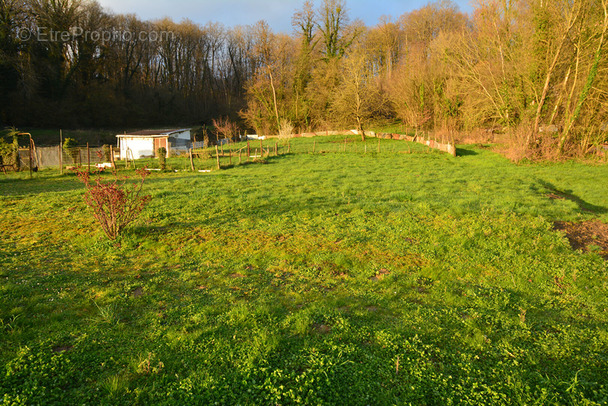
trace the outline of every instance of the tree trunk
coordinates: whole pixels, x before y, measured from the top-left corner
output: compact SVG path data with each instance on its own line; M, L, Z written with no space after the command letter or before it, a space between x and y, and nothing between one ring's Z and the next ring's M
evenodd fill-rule
M357 123L357 131L360 133L362 141L364 142L366 138L362 123L361 117L359 116L356 117Z
M560 40L559 46L555 54L551 64L547 71L541 97L539 100L535 118L533 130L532 134L529 134L527 138L527 145L530 145L530 138L533 133L534 137L538 133L542 111L549 90L552 77L569 34L576 21L578 18L580 11L580 7L578 11L573 11L569 18L566 30L565 31Z
M579 117L582 107L588 96L598 72L598 68L601 57L602 50L606 33L608 29L608 8L607 1L603 0L602 4L604 11L604 19L602 27L602 31L594 57L593 65L590 70L584 87L582 90L573 114L569 117L561 137L560 138L558 150L561 156L564 151L564 147L570 136L570 132L575 122Z
M271 70L269 66L267 66L268 73L270 78L270 83L273 95L274 110L276 118L277 124L277 129L280 133L281 126L280 125L280 120L279 116L277 103L276 90L274 85L273 76Z

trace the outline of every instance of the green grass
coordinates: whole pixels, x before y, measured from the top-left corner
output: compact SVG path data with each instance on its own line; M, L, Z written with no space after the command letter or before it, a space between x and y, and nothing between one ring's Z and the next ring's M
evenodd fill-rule
M405 127L402 122L396 121L398 122L380 123L371 126L371 130L377 133L402 133L407 132L411 133L412 132L411 128L408 132L407 127ZM414 135L413 133L408 135Z
M575 163L515 165L486 149L460 149L458 159L403 141L381 140L381 152L377 153L377 139L369 140L367 155L361 142L348 142L344 153L342 137L291 140L292 154L266 158L263 162L230 166L222 157L223 170L209 173L188 172L188 159L169 159L170 172L152 172L144 188L154 198L138 220L116 244L106 240L82 202L83 186L72 176L44 170L28 181L27 174L0 175L0 398L7 404L441 404L602 404L608 402L608 276L606 262L595 252L573 251L563 233L553 230L553 221L608 220L607 167ZM197 168L214 168L215 161L195 160ZM567 199L548 199L548 193L562 193Z

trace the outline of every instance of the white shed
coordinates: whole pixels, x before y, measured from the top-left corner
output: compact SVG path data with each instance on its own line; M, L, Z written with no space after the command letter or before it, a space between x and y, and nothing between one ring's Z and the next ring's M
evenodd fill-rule
M189 129L173 129L171 130L146 130L122 134L117 135L119 145L120 159L136 159L156 156L156 151L163 146L167 151L167 157L172 153L183 151L187 151L191 146L191 135Z

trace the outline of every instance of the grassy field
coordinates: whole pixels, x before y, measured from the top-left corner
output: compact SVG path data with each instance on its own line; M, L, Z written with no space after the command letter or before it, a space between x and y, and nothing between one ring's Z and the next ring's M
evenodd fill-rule
M229 166L209 173L189 172L187 159L168 160L175 171L152 172L143 189L154 197L139 219L116 244L105 239L82 200L84 189L74 176L44 170L27 181L27 174L0 175L0 398L6 404L429 404L606 404L608 400L608 272L600 247L592 245L585 252L573 250L563 233L554 229L554 221L608 220L608 166L571 163L516 165L485 148L460 147L458 159L403 141L381 140L381 153L372 139L367 149L352 136L345 148L341 137L292 140L293 153L250 164ZM197 168L214 168L214 161L196 161ZM314 142L317 154L308 154Z

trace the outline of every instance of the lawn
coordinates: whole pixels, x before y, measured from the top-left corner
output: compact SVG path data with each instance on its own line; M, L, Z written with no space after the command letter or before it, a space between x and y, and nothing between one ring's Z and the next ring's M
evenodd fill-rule
M404 141L382 140L369 139L367 148L353 136L291 140L292 153L240 165L237 156L222 159L223 170L204 173L190 171L187 158L169 159L171 171L151 173L143 189L154 197L137 222L115 243L105 239L82 200L84 189L74 175L51 170L33 174L0 174L0 397L7 404L333 404L338 405L433 404L605 404L608 400L608 274L602 246L592 244L584 251L572 249L564 233L555 229L554 222L608 221L608 166L573 162L515 165L486 147L461 147L457 158ZM197 169L214 169L216 161L195 159Z

